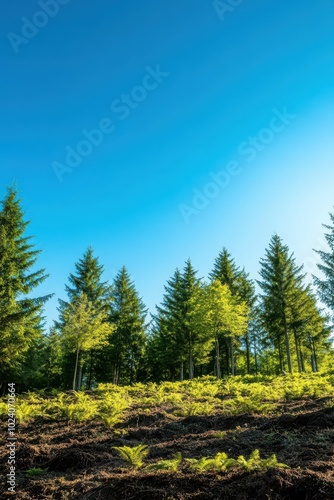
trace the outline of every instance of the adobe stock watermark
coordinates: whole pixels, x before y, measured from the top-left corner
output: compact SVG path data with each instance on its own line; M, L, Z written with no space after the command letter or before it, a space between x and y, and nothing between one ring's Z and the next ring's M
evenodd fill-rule
M80 130L83 137L74 147L67 145L65 148L65 157L63 162L53 161L51 165L54 172L59 182L63 182L64 175L71 173L82 163L83 159L91 155L95 148L100 146L103 142L105 138L116 130L116 126L113 120L109 117L104 117L99 122L96 128L90 130L86 129ZM141 84L133 87L129 94L121 94L118 98L113 100L110 107L111 111L122 121L128 118L133 111L148 97L149 93L155 90L171 73L161 71L160 65L156 65L155 69L150 66L145 67L146 73L142 80Z
M303 267L305 272L307 273L306 280L307 283L313 285L313 277L316 273L320 273L318 266L318 264L322 264L319 254L315 252L317 251L328 252L328 244L324 236L319 236L316 241L316 248L313 249L313 255L308 257L304 258L303 263Z
M226 1L218 0L214 0L212 4L215 10L221 21L224 21L227 13L232 13L236 8L242 4L244 0L224 0Z
M49 23L50 18L54 18L58 13L61 6L68 4L71 0L40 0L37 2L40 9L36 11L30 19L26 17L21 17L22 24L20 34L8 32L7 37L15 53L19 53L20 46L28 44L30 40L34 38L39 32L43 28Z
M230 184L232 178L238 176L243 171L240 159L236 159L227 163L223 169L217 172L209 172L210 181L200 190L196 188L193 191L193 196L191 204L185 204L183 203L178 206L180 212L186 224L189 224L191 217L198 215L209 205L211 200L219 196L224 189ZM272 110L273 115L267 127L260 129L256 136L250 136L239 144L237 151L240 157L244 158L248 163L253 162L257 157L260 152L264 151L269 144L272 143L276 135L284 130L297 116L288 112L286 107L281 111L276 108Z
M17 440L16 433L16 398L15 383L8 383L8 426L8 432L7 445L8 457L7 462L8 468L7 479L8 489L11 493L15 493L16 483L16 444Z

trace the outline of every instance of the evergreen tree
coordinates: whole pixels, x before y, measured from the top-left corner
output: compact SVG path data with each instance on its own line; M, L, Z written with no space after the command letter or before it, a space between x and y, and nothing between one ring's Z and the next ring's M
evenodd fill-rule
M109 378L112 374L113 383L118 384L125 381L131 383L135 382L140 365L144 358L144 353L146 342L146 328L145 321L147 310L135 287L134 283L131 280L126 268L122 267L115 279L112 286L112 292L111 311L109 319L116 329L110 338L108 347L103 350L103 361L101 360L104 372Z
M331 310L334 316L334 212L329 214L332 225L324 225L324 226L328 232L324 235L329 247L329 251L316 250L321 259L322 263L318 264L319 270L323 273L324 277L323 279L314 276L314 280L317 287L320 298L325 305Z
M168 370L173 380L177 370L179 371L180 381L184 379L185 364L188 364L189 379L194 377L194 364L202 365L206 362L205 335L203 319L199 313L199 298L202 286L201 281L196 277L196 273L189 258L186 262L182 273L177 269L165 287L165 293L161 305L157 307L158 314L154 318L154 326L153 333L155 350L159 352L159 358L164 368Z
M42 313L44 304L52 295L34 298L31 294L47 277L44 269L36 270L35 267L40 251L35 249L30 237L26 235L26 230L30 222L25 220L15 188L9 188L6 196L2 203L2 208L0 212L0 377L3 382L9 377L18 376L30 348L40 339L43 328L43 320Z
M303 266L297 266L293 255L289 255L289 249L278 236L274 235L266 252L266 257L260 261L261 265L260 275L263 281L257 281L263 292L261 296L261 315L264 326L268 334L268 340L278 351L280 370L284 370L284 358L286 358L289 372L293 371L293 359L295 359L299 370L304 371L304 363L302 355L302 346L310 342L310 330L314 332L313 338L326 336L326 322L318 310L309 287L304 285L304 276L302 272ZM315 347L312 341L313 348Z
M197 306L197 301L196 299L202 285L201 280L196 277L197 273L193 267L189 258L185 264L180 280L180 291L179 295L181 336L181 344L182 348L186 353L188 361L189 373L189 377L191 380L194 376L194 361L198 361L200 365L206 359L201 359L200 355L200 351L198 348L201 343L201 319L198 315L196 310Z
M184 364L186 360L187 352L187 348L183 333L183 329L182 325L183 319L182 297L181 293L182 279L180 270L177 268L174 274L164 287L165 291L161 305L157 307L157 314L153 316L153 334L155 350L155 354L157 354L161 370L167 370L171 378L174 379L177 371L180 370L180 379L183 380L184 374Z
M89 247L82 257L75 265L75 269L76 273L71 273L68 280L69 284L64 286L69 300L67 301L59 300L61 315L63 310L73 299L77 298L82 294L86 295L88 300L90 301L97 310L102 310L107 311L109 307L110 291L110 287L107 282L102 281L102 277L104 270L104 266L99 263L99 259L95 257L92 247Z

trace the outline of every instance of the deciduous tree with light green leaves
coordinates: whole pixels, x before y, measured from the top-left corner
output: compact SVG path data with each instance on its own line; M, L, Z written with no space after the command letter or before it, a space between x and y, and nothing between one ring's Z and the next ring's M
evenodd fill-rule
M221 343L225 342L228 347L231 374L235 375L234 348L237 340L244 335L247 329L249 317L249 310L247 304L239 300L239 298L233 295L228 285L223 285L220 281L216 280L210 284L205 286L195 299L197 302L197 324L202 330L202 345L210 345L214 344L215 352L215 373L218 378L221 378Z
M114 326L106 322L108 314L104 311L98 311L94 305L90 302L85 294L81 294L79 297L75 297L71 303L64 309L63 314L64 325L61 331L61 335L68 349L74 351L76 355L73 380L73 390L77 389L77 376L79 359L80 353L87 351L93 348L97 348L107 344L107 338L114 331Z

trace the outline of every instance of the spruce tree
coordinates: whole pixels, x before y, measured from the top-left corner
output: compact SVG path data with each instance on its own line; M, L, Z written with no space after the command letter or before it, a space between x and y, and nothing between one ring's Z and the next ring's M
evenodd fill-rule
M113 383L118 384L122 382L132 383L136 381L137 374L141 363L144 357L144 352L147 339L145 319L147 314L147 310L132 281L126 268L123 266L115 278L112 286L110 322L115 329L109 340L109 346L103 350L104 368L105 373L112 374Z
M10 376L18 375L29 349L40 339L44 324L42 313L44 304L52 295L37 297L32 297L33 292L47 277L44 269L36 270L35 265L41 251L35 249L30 237L25 234L30 221L24 221L24 215L15 188L9 188L6 196L2 203L2 208L0 212L0 377L3 382Z
M153 316L153 321L152 336L150 344L152 348L154 347L155 358L154 363L158 362L160 366L160 373L165 372L169 372L170 378L174 379L177 371L180 370L180 379L183 380L184 365L187 350L184 339L182 326L183 316L181 294L181 272L177 268L173 275L164 287L165 291L161 305L157 307L157 314Z
M268 339L278 351L280 370L284 370L284 358L286 358L289 372L293 371L293 355L296 361L299 371L304 371L303 347L311 344L313 358L315 354L315 338L322 338L327 335L326 320L322 316L316 306L315 300L308 286L304 284L303 266L297 266L293 254L289 254L288 246L284 244L279 236L274 235L266 252L265 258L260 260L261 266L260 275L263 281L257 281L263 292L261 296L261 315L264 327L268 333Z
M322 302L331 310L334 316L334 213L329 214L332 225L324 225L327 231L325 236L329 249L327 252L322 250L316 250L317 254L320 256L322 263L317 265L319 269L324 275L323 279L314 276L314 280L317 287L319 296Z

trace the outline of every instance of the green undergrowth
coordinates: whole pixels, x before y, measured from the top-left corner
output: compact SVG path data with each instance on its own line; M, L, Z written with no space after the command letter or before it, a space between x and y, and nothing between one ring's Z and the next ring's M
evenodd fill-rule
M152 471L162 470L175 472L185 464L190 470L200 473L207 471L226 472L232 469L241 469L249 472L253 470L265 470L273 468L289 468L289 466L278 461L276 455L272 454L269 458L264 459L260 457L259 449L255 449L250 455L248 459L241 455L236 458L231 458L224 452L219 452L214 456L202 457L198 459L192 458L187 458L183 460L182 454L179 452L174 455L172 459L166 460L160 460L145 466L145 470ZM129 464L134 469L138 469L144 466L145 459L149 453L148 446L143 444L133 447L126 446L120 447L112 447L117 451L121 458Z
M330 398L334 396L334 375L322 373L295 374L276 376L241 376L229 377L222 380L209 376L181 382L150 383L146 384L138 383L131 386L119 387L112 384L99 384L94 391L84 392L61 392L48 395L44 391L30 392L17 396L15 411L16 420L22 424L38 418L49 420L64 420L78 422L93 421L101 421L109 428L114 429L125 423L132 409L147 416L156 410L161 409L178 418L219 414L230 416L245 414L256 414L269 415L276 412L279 404L283 402L300 399ZM3 397L0 403L0 417L5 420L8 414L7 399ZM333 399L328 404L333 405Z

